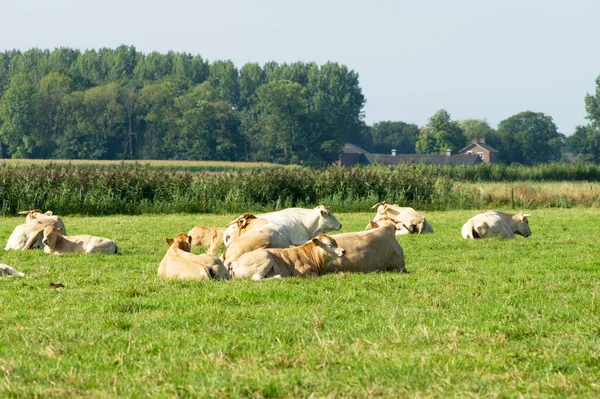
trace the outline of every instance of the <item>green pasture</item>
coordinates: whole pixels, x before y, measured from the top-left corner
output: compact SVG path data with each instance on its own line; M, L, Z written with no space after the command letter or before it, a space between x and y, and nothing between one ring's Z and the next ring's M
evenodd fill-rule
M460 226L477 211L425 212L436 233L398 238L405 252L408 274L330 274L319 278L255 281L169 281L156 277L156 269L167 248L164 239L189 230L194 224L223 225L237 216L187 214L95 217L63 216L69 234L87 233L113 238L121 249L120 255L49 255L39 251L10 251L1 253L0 263L8 263L27 275L0 278L0 398L127 397L276 397L353 398L444 397L596 397L600 396L600 208L533 209L530 224L533 234L529 239L467 241L460 238ZM346 232L362 230L373 213L336 213ZM0 243L3 247L13 228L25 218L0 218ZM62 283L65 288L51 289L50 283Z

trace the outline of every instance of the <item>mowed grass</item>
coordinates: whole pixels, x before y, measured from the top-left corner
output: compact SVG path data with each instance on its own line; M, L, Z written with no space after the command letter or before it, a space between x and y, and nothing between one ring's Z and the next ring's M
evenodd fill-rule
M461 224L478 211L425 212L436 232L430 235L400 237L409 274L339 274L310 279L288 279L261 281L169 281L156 277L156 269L167 248L164 239L189 230L194 224L223 225L238 215L168 215L89 217L68 216L63 218L69 234L88 233L113 238L121 248L121 255L49 255L39 251L5 251L0 261L27 273L25 278L0 278L0 397L318 397L597 397L600 393L600 263L598 255L600 208L534 210L530 221L533 237L505 241L498 239L467 241L460 237ZM338 213L344 232L362 230L372 213ZM22 223L24 218L0 218L0 238L4 244L15 225ZM50 283L61 283L66 287L51 290Z

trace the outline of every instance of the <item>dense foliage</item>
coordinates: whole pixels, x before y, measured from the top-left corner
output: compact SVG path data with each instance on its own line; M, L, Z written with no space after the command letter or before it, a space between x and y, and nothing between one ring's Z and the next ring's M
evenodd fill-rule
M344 142L359 135L365 124L361 120L365 100L358 83L358 74L343 65L328 63L321 66L311 63L244 65L239 71L231 61L208 62L198 55L171 52L143 54L131 46L82 51L59 47L53 51L34 49L25 52L11 51L0 53L0 157L82 159L165 159L255 161L304 164L318 166L330 164L338 159Z
M255 212L267 209L322 204L332 206L338 211L352 211L368 209L377 202L383 200L405 204L422 209L461 209L490 206L495 206L494 200L473 188L467 188L456 181L494 181L498 182L530 180L537 181L572 180L600 181L600 166L589 164L551 164L532 167L483 164L473 167L440 167L432 165L403 165L393 168L379 166L346 168L332 167L327 169L291 168L252 169L224 172L193 172L139 165L105 166L82 165L12 166L4 163L0 168L0 215L13 215L25 209L50 209L60 214L121 214L195 212ZM549 201L542 200L528 205L571 206L564 200L555 198ZM515 200L508 198L508 205Z

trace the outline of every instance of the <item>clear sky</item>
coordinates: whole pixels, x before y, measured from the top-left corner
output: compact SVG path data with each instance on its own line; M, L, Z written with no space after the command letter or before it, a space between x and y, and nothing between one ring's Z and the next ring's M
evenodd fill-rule
M338 62L358 72L361 87L366 98L365 121L369 124L384 120L401 121L423 125L439 109L447 110L454 121L469 118L485 119L494 129L500 121L524 111L542 112L552 117L560 132L570 136L577 125L587 124L584 100L586 93L595 94L596 80L600 74L600 0L507 0L497 1L473 0L298 0L232 0L218 1L150 0L146 1L108 0L0 0L0 50L66 47L84 49L132 45L144 53L173 51L198 54L208 61L231 59L238 68L249 62L315 62L321 65L329 61Z

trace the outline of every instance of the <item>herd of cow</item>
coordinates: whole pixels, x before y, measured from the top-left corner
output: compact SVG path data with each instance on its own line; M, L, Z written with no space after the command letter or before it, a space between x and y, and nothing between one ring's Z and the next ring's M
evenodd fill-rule
M364 231L330 235L324 233L341 229L342 225L326 206L318 206L312 209L291 208L264 214L243 214L223 228L196 226L186 234L182 233L165 241L169 247L158 268L158 275L166 278L203 280L240 278L255 279L321 275L326 273L345 272L406 271L404 253L395 235L434 233L433 228L423 215L411 208L382 202L375 205L377 212ZM61 219L50 211L33 210L20 213L27 215L25 223L17 226L9 238L5 250L24 250L42 247L46 253L97 253L117 254L118 246L111 239L87 235L67 236L65 227ZM461 233L465 239L493 237L512 238L517 234L527 237L531 235L527 218L529 214L510 214L497 211L489 211L470 218L463 226ZM194 246L204 246L209 248L206 254L193 254L190 249ZM223 244L226 249L217 257L217 252Z

